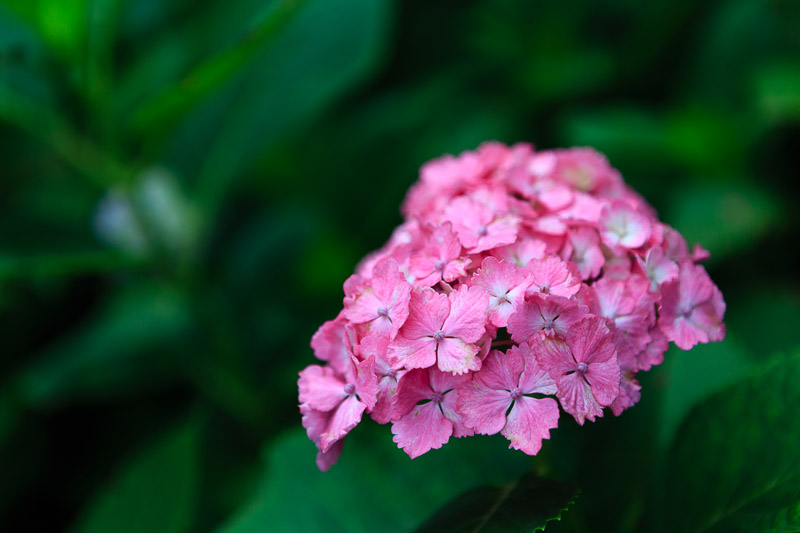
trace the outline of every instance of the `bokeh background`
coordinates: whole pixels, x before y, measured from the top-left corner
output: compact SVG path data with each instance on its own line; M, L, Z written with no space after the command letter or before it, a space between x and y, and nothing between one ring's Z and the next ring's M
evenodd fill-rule
M512 480L528 469L581 484L583 493L560 525L564 530L649 530L674 515L675 492L712 495L727 478L708 473L692 478L706 459L681 452L679 428L737 381L761 373L775 359L799 352L798 155L800 146L800 4L789 0L522 1L254 0L0 0L0 531L206 531L409 530L466 487ZM423 161L490 141L529 141L542 148L588 145L601 150L668 223L712 252L706 266L728 301L728 338L721 344L668 352L666 363L643 376L643 401L618 419L609 416L583 428L564 422L533 463L498 437L460 440L413 462L391 444L390 428L364 422L349 441L339 464L323 476L314 467L314 446L304 437L296 404L296 372L314 360L308 342L317 327L341 309L342 283L363 255L381 245L400 220L399 206ZM798 431L788 423L780 437L792 442ZM758 410L745 430L760 431Z

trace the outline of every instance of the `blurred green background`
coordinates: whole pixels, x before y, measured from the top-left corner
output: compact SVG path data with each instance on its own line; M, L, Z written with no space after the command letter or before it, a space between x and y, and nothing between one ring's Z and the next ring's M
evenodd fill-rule
M315 329L341 309L342 284L361 256L381 245L400 221L399 206L423 161L473 148L484 140L529 141L542 148L589 145L605 153L629 183L655 206L663 220L713 253L707 267L728 301L726 342L685 352L670 350L666 363L643 376L643 401L618 419L602 419L581 429L565 420L532 464L541 474L580 482L583 494L558 526L575 530L651 530L666 517L698 512L674 498L696 493L729 502L718 487L761 474L702 472L696 466L714 463L683 450L675 431L693 432L692 422L728 397L742 379L779 391L761 402L781 421L770 426L756 402L724 439L736 454L738 435L753 432L752 455L726 461L737 467L774 452L797 465L800 422L793 426L779 408L797 400L797 386L772 387L764 375L796 375L771 366L800 350L797 156L800 150L800 4L790 0L523 1L251 0L0 0L0 504L0 531L344 531L409 530L466 487L515 479L532 466L526 455L506 451L502 437L458 440L413 462L392 444L389 428L365 422L352 434L339 464L323 476L314 467L314 446L304 437L296 404L296 372L314 360L308 342ZM783 502L800 502L800 476L784 486Z

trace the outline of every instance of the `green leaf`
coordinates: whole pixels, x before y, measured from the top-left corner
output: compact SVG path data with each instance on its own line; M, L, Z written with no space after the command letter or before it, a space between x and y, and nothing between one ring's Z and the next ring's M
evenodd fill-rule
M698 403L714 393L746 376L753 368L752 358L732 333L723 342L700 345L687 352L672 346L665 356L666 381L662 395L658 440L664 450L669 446L679 425L689 411Z
M88 0L38 0L37 21L42 34L49 43L54 51L76 62L83 59L88 27L88 10L89 4Z
M529 458L520 452L507 449L506 441L499 438L478 437L465 439L453 439L444 447L412 460L392 443L390 428L367 423L354 430L347 438L342 457L330 471L321 474L315 464L315 448L300 428L278 439L267 452L267 467L261 488L250 503L240 510L221 531L240 533L270 531L337 532L410 531L458 491L486 484L502 484L510 482L529 469Z
M784 210L780 201L762 188L747 184L737 184L731 181L726 183L710 184L676 189L670 198L671 202L666 210L664 220L684 235L689 243L699 243L711 252L711 262L754 246L772 228L782 220Z
M694 409L684 422L668 458L665 510L665 523L667 531L794 531L800 528L800 429L800 386L800 354L771 363L758 374L715 395Z
M359 0L312 0L268 44L259 49L245 75L233 91L218 93L182 123L171 141L170 155L192 165L202 162L197 180L197 200L213 217L232 180L264 148L296 131L329 106L373 70L385 47L392 2L388 0L375 1ZM198 160L198 147L207 146L208 156ZM217 131L218 135L209 137L208 131Z
M196 511L197 489L199 482L199 418L193 417L186 422L148 447L121 468L108 486L101 491L79 519L73 529L74 533L139 532L146 531L168 533L189 531Z
M142 106L133 119L133 127L141 133L152 129L156 126L163 127L175 120L209 94L231 79L234 74L247 64L258 51L281 31L285 24L293 18L305 2L300 0L274 2L269 11L262 19L240 42L201 64L178 84L167 88Z
M158 286L140 286L129 291L123 292L109 302L87 324L53 347L33 363L21 376L21 393L27 402L36 405L57 403L71 397L100 397L126 390L141 384L144 380L161 379L176 365L177 352L170 350L158 350L173 343L189 330L191 319L187 305L175 291Z
M560 520L561 514L576 498L578 492L575 484L541 479L532 474L528 474L519 481L500 488L494 487L483 487L469 491L457 497L442 508L419 528L417 532L488 533L514 533L538 531L544 530L550 520Z

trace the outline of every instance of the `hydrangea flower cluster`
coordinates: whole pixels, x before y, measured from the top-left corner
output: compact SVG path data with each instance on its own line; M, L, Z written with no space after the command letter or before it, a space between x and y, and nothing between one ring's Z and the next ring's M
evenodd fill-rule
M304 428L318 449L317 466L325 471L337 461L346 435L360 422L365 412L380 424L391 423L394 442L412 458L441 447L452 437L499 433L510 441L510 447L534 455L557 425L562 410L581 424L602 416L606 407L617 416L641 398L637 374L661 363L670 341L686 351L695 345L724 339L724 297L699 263L710 255L698 245L691 252L681 234L658 220L653 209L627 185L602 155L588 148L536 151L527 143L509 147L492 141L457 157L447 156L425 163L403 206L404 220L384 247L365 258L344 285L344 308L337 318L322 325L310 342L316 357L326 364L309 366L299 373L299 399Z

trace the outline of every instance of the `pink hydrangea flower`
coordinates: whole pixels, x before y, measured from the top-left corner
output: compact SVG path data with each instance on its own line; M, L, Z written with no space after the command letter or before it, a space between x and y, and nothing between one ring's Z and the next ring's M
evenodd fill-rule
M484 289L489 295L489 311L488 316L490 323L497 327L506 327L508 323L508 318L519 306L525 297L525 293L531 281L531 276L526 274L522 269L508 262L500 261L493 257L487 257L483 262L481 268L472 278L472 283Z
M533 346L537 359L555 381L558 389L557 395L564 410L573 416L581 426L586 419L593 421L596 416L602 416L604 407L610 406L619 393L621 374L611 333L602 318L594 317L585 319L568 332L565 341L547 339Z
M698 343L721 341L725 336L725 329L722 319L725 309L725 304L719 290L711 281L703 267L689 263L683 263L677 279L661 285L661 299L659 307L659 324L667 339L674 342L680 349L689 350Z
M374 371L374 357L360 362L353 355L344 375L338 373L333 367L312 365L300 372L299 387L299 398L304 425L311 440L315 443L322 454L327 454L335 443L341 440L360 422L363 412L373 408L377 400L378 386ZM324 465L336 460L333 455L324 460L318 458Z
M617 348L620 360L633 360L648 344L651 340L649 333L651 327L655 322L655 306L649 291L649 282L641 276L633 275L624 280L612 279L601 279L590 288L594 295L591 307L594 314L607 318L613 325L614 344Z
M598 276L605 262L605 258L601 248L597 231L589 227L576 227L569 235L563 249L562 257L574 263L584 280L594 278Z
M556 393L556 384L535 360L528 345L513 346L506 354L496 351L490 352L481 371L474 374L471 382L459 391L458 406L464 417L464 423L478 433L489 435L499 432L511 442L510 448L518 449L530 455L535 455L541 449L542 439L549 439L549 430L557 427L559 412L557 402L551 398L537 398L532 395L551 395Z
M366 324L371 332L393 338L408 316L408 307L410 296L411 286L400 271L396 261L388 258L379 262L375 267L372 279L367 282L355 275L346 281L344 288L346 293L344 316L354 324Z
M508 214L497 214L484 204L469 197L463 196L455 199L448 204L443 213L444 219L451 222L463 245L469 253L478 253L498 246L510 244L516 240L519 220L516 216Z
M413 458L441 446L454 436L500 433L509 439L512 447L534 455L558 423L558 405L582 424L602 416L606 407L618 416L642 397L638 374L662 362L671 341L683 349L724 338L724 299L699 263L709 255L699 244L691 248L678 232L658 220L655 211L625 183L603 155L587 148L539 151L524 143L510 147L491 141L473 150L427 162L403 203L404 220L383 247L364 258L344 285L344 307L337 318L322 325L310 342L316 357L327 364L306 367L298 382L302 423L318 450L317 465L324 471L337 461L346 436L367 412L379 424L391 423L395 442ZM506 354L492 348L508 347Z
M551 256L539 261L532 261L526 268L532 276L532 280L527 292L528 294L539 293L560 296L568 298L575 295L581 288L581 279L576 271L558 257Z
M637 249L646 243L650 236L651 228L650 222L646 216L638 212L627 204L620 200L604 208L600 221L600 233L604 243L611 248L620 247L630 249Z
M415 284L421 286L432 286L442 281L451 282L462 276L466 276L466 270L472 261L467 257L461 257L462 247L457 236L452 230L452 226L448 221L432 230L423 250L411 257L409 270L416 278Z
M441 371L461 374L480 368L481 360L477 356L479 349L475 343L484 335L488 313L489 295L479 287L469 287L463 286L447 295L427 288L413 294L411 300L409 317L394 342L390 345L388 355L393 368L398 369L402 367L409 369L430 367L438 362L438 367Z
M587 307L573 300L556 296L534 294L527 297L524 303L509 319L508 330L513 341L520 343L534 343L538 340L545 337L565 337L570 328L577 324L589 311Z
M447 442L451 436L461 437L470 435L474 432L466 427L456 406L460 388L469 380L469 376L455 376L432 368L409 371L399 383L397 399L394 410L395 420L392 426L395 441L412 459L432 449L437 449Z

